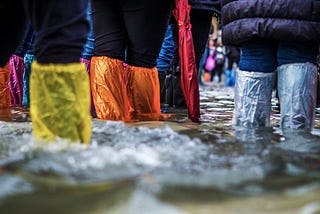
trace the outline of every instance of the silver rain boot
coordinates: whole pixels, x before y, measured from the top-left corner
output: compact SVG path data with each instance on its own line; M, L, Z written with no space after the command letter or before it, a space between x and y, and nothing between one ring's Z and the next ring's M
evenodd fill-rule
M280 101L280 115L281 113L280 126L281 128L285 128L300 129L298 128L311 129L314 124L315 112L317 93L317 66L311 63L295 63L293 64L286 64L278 67L278 89Z
M234 101L235 105L233 117L233 123L235 126L246 127L266 127L270 126L271 102L273 86L274 86L275 75L276 74L272 73L250 72L238 70L236 72L236 81L235 86Z

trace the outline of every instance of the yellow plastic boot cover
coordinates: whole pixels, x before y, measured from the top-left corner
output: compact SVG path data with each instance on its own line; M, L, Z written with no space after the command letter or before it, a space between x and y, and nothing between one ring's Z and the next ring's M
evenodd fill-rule
M99 119L110 120L121 120L126 121L130 120L130 116L129 112L130 108L127 94L124 81L124 70L123 61L117 59L113 59L105 56L96 56L91 58L90 76L92 94L97 116Z
M130 104L134 109L131 115L131 119L144 120L160 120L161 116L160 109L160 87L158 77L158 72L156 68L147 68L132 66L128 65L127 76L127 80L126 84L128 96L129 96Z
M32 70L30 80L30 111L34 136L36 140L48 142L54 141L58 138L67 139L74 142L89 144L91 135L90 97L89 77L85 67L82 63L58 64L40 64L35 61L32 64Z
M7 64L3 67L0 67L0 119L3 120L10 120L11 116L11 101L9 85L10 75L10 68L9 64Z

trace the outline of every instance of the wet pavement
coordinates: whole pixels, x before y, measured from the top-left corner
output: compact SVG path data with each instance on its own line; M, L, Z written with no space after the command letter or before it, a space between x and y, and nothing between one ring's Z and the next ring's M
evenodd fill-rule
M257 129L236 129L232 127L233 95L233 88L227 88L220 84L207 84L201 87L201 123L197 124L189 121L184 110L166 109L179 115L174 121L142 122L128 123L94 120L91 145L87 146L67 143L61 140L54 144L33 144L31 132L31 124L28 118L28 112L17 108L12 122L0 122L0 213L127 213L131 214L150 213L162 214L199 213L291 213L311 214L320 213L320 116L317 112L315 128L311 132L299 131L283 131L279 129L279 113L277 105L277 99L273 99L273 113L271 119L272 127Z

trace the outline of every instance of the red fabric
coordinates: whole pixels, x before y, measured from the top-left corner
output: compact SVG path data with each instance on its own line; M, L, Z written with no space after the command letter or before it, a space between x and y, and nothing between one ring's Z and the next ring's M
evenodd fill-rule
M174 15L177 21L179 30L179 53L181 76L181 83L180 83L186 102L188 110L188 115L190 119L194 122L199 122L200 116L200 99L198 77L195 56L193 40L192 36L190 18L190 11L191 7L188 3L188 0L175 0L176 7L173 11L173 15Z

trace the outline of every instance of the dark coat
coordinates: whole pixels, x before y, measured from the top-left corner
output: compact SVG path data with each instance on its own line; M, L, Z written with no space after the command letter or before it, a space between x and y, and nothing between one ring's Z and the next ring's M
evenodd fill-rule
M221 8L221 0L188 0L189 5L193 8L192 9L208 10L217 13L215 14L220 14Z
M300 42L320 42L320 0L222 0L222 22L223 26L222 33L222 41L224 45L240 45L242 43L254 38L261 38L283 40L288 40Z

